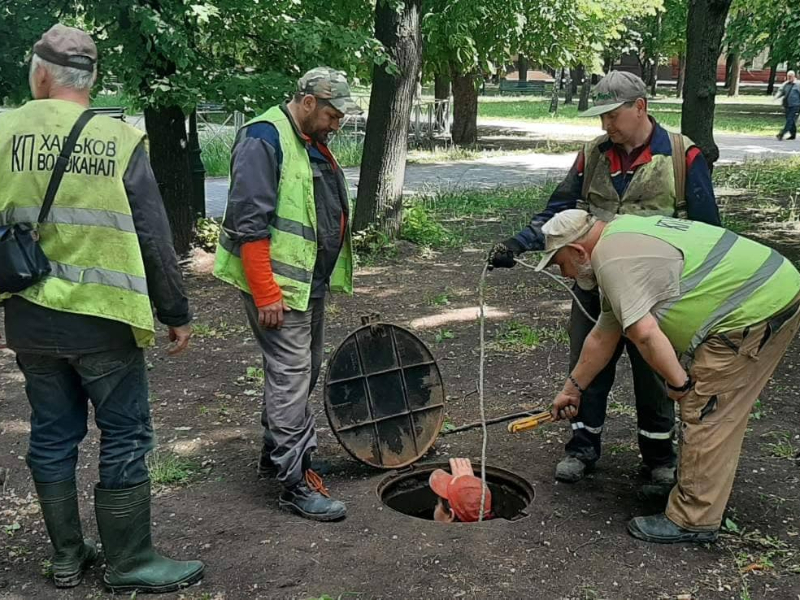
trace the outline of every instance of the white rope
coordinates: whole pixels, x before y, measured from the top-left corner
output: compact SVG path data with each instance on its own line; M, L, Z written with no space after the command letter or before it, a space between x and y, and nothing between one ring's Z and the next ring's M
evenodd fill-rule
M546 270L538 271L538 272L546 275L554 281L566 289L573 299L578 307L589 320L594 323L598 321L590 315L584 307L570 286L561 278L551 273ZM524 267L535 270L535 266L527 263L515 258L516 263Z
M484 393L485 347L485 302L484 297L485 281L489 267L489 263L485 264L480 277L479 288L479 315L480 337L479 377L478 384L480 416L482 430L481 475L482 488L479 518L479 522L483 521L485 508L487 486L486 481L486 462L488 435L485 412ZM540 271L565 288L573 298L579 308L587 318L596 324L596 319L591 317L573 291L562 279L546 271ZM535 269L534 266L515 258L517 263L530 269Z
M481 497L479 517L479 522L483 522L485 508L487 484L486 483L486 460L488 436L486 421L484 399L484 377L485 355L485 322L484 295L485 281L489 265L485 264L480 278L479 289L479 307L480 341L479 378L478 386L480 414L482 430L481 471L482 492Z

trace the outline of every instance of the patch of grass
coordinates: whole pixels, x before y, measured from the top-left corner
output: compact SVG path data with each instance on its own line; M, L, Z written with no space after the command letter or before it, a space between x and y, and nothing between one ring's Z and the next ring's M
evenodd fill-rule
M546 343L569 344L563 328L533 327L513 319L503 324L490 347L503 351L524 352L538 347Z
M751 418L755 420L760 420L764 415L764 409L761 400L757 399L752 409L751 414Z
M357 266L370 266L379 260L395 258L397 255L397 249L395 243L387 234L372 226L364 230L353 234L353 249Z
M401 228L401 238L416 244L436 249L459 246L462 240L459 236L449 229L436 219L433 212L421 203L412 203L407 205L403 212L403 220Z
M766 444L765 449L771 457L793 460L797 452L792 442L792 437L790 433L784 432L774 432L770 434L777 441Z
M451 292L447 288L445 291L433 294L429 294L426 300L426 304L433 306L446 306L450 304L449 296Z
M624 454L622 453L638 452L638 446L634 443L612 443L607 445L606 452L611 455Z
M178 485L188 483L196 473L194 464L190 461L174 454L155 450L147 456L147 464L150 474L151 482L156 485Z
M91 99L91 106L94 108L112 108L121 107L125 109L126 113L130 114L136 110L136 102L131 96L123 92L105 92L101 90Z
M721 215L722 226L737 234L745 234L753 228L753 223L749 222L738 216L726 214Z
M549 113L550 97L508 100L489 100L482 98L478 107L478 118L503 119L556 123L567 123L576 125L591 126L599 123L599 119L578 117L577 104L567 105L560 104L555 115ZM775 106L766 104L763 108L757 105L745 107L717 107L714 123L715 131L734 133L743 133L761 135L775 135L783 124L783 117L779 114L765 111L774 111ZM651 103L648 108L649 113L662 125L676 130L680 129L682 106L678 103Z
M612 414L628 416L634 418L636 417L636 409L634 406L615 401L611 401L608 405L608 412Z
M207 177L227 177L230 173L231 150L235 136L232 132L230 133L220 133L215 135L205 134L201 134L200 138L201 154L201 158L205 168Z
M207 252L215 252L220 231L221 221L213 218L199 218L196 222L195 238L198 246Z
M224 339L224 335L220 329L224 329L224 323L219 324L220 330L215 326L208 323L198 322L196 321L192 323L192 328L193 336L199 338Z
M246 378L251 381L258 383L263 383L265 377L263 368L259 367L253 367L251 366L246 368Z
M353 167L361 164L363 154L364 146L363 138L350 135L341 134L334 137L329 144L329 148L341 167Z
M777 200L775 220L781 222L797 222L800 218L800 210L797 205L800 200L800 157L793 157L785 159L764 161L748 161L742 164L730 166L725 165L715 168L713 175L714 182L717 187L723 187L748 190L754 193L758 201L769 200Z
M452 339L456 336L454 334L451 330L445 329L439 329L435 334L434 338L436 343L441 343L446 340Z

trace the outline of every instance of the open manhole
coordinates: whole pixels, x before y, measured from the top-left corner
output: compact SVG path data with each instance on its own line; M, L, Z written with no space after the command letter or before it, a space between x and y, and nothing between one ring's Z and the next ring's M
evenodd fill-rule
M449 465L445 463L431 463L412 467L406 471L392 473L381 481L377 488L377 493L382 503L393 510L412 517L433 521L433 514L438 498L430 488L428 482L430 474L438 467L449 471ZM494 518L514 521L528 516L527 509L534 499L534 489L525 479L509 471L494 467L486 466L487 483L492 495L492 510ZM480 476L480 471L476 468L475 476Z

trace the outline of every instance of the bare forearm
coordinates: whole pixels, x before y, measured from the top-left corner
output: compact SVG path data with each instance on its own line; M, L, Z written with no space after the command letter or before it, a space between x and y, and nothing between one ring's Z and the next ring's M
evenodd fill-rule
M634 340L636 347L650 366L670 384L675 387L679 387L685 383L687 376L686 372L681 365L671 344L666 336L659 328L642 339Z
M572 376L584 390L611 360L621 337L621 331L606 330L595 327L586 338L578 362L572 372Z

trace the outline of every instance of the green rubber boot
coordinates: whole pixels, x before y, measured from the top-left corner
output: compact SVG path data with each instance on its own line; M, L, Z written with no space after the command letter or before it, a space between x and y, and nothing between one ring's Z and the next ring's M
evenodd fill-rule
M84 539L80 520L75 479L52 483L34 483L36 488L48 534L55 551L51 562L54 581L57 588L70 588L81 584L85 570L96 560L97 552L95 542L90 539Z
M164 593L173 592L191 585L203 578L204 564L199 561L176 561L162 556L153 548L151 536L151 509L150 482L147 481L132 488L111 490L95 487L95 506L97 522L106 560L104 583L109 590L116 593Z

